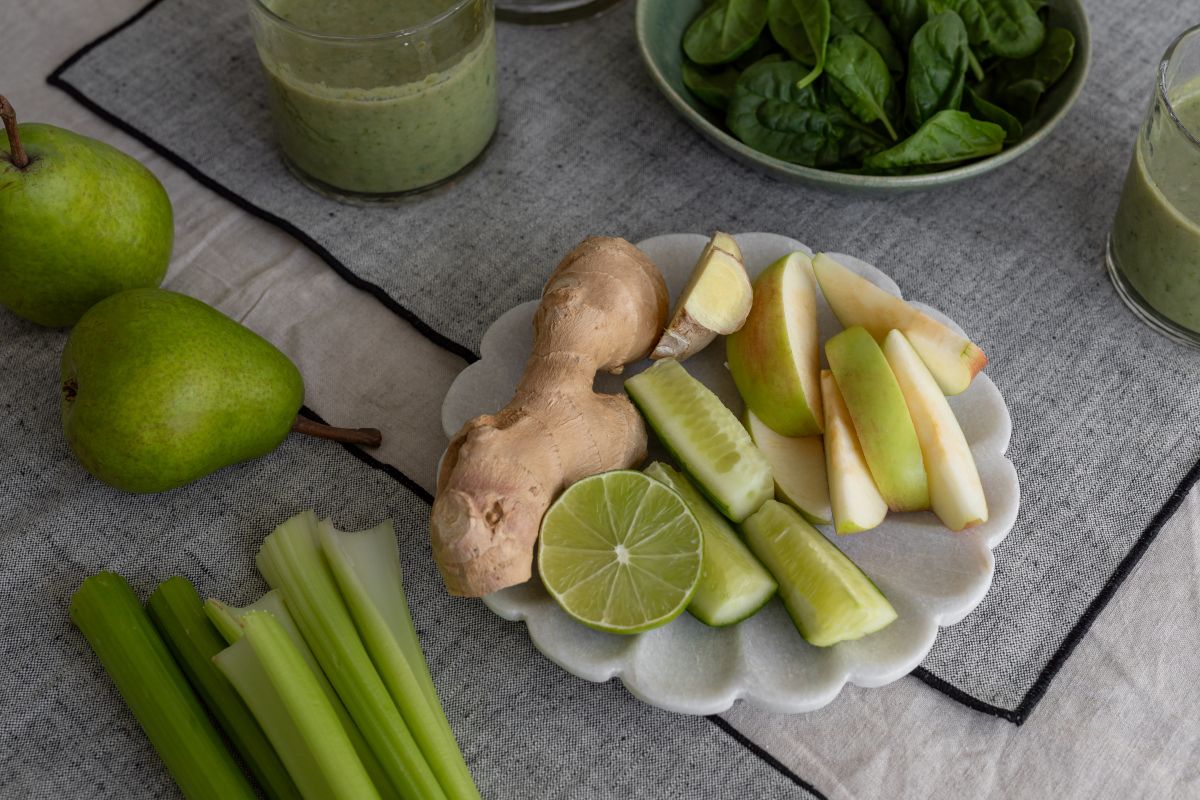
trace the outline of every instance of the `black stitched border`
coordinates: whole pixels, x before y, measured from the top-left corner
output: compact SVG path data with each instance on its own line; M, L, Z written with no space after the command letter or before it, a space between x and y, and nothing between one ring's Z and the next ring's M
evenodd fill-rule
M360 447L351 444L341 443L342 447L357 459L370 466L385 472L415 494L427 504L432 505L433 497L426 489L395 467L377 459ZM329 424L308 406L303 406L300 410L300 414L320 424Z
M291 223L255 205L216 181L164 145L97 104L63 78L63 73L92 50L139 20L163 0L151 0L148 4L124 22L94 40L66 59L47 79L47 83L58 88L111 124L137 139L173 163L205 186L249 213L281 228L311 249L348 283L371 294L433 342L469 362L480 358L473 351L435 330L393 299L380 287L357 276L327 250ZM1200 479L1200 462L1197 461L1136 541L1046 664L1016 709L1007 709L980 700L921 667L917 667L912 674L930 686L972 709L1005 719L1017 725L1023 724L1046 693L1051 682L1099 615L1107 605L1190 490ZM433 502L429 493L393 466L383 463L355 446L343 445L348 451L363 462L386 472L427 502ZM787 773L802 786L823 797L799 778ZM763 750L762 754L780 769L787 770ZM314 412L304 407L302 413L320 422ZM736 738L745 739L730 726L728 732ZM721 726L729 725L719 718L709 717Z
M267 211L227 188L181 156L139 129L113 114L89 98L63 78L63 73L96 47L135 23L163 1L152 0L148 4L127 20L91 42L69 57L47 77L47 83L61 90L106 121L142 142L208 188L245 211L283 230L298 240L320 257L331 268L351 285L370 294L416 329L435 344L471 363L480 357L470 349L430 326L394 299L379 286L356 275L323 246L290 222Z
M827 796L820 791L814 786L798 776L775 757L735 728L731 723L716 715L705 717L738 743L747 749L796 785L810 793L820 800L828 800Z

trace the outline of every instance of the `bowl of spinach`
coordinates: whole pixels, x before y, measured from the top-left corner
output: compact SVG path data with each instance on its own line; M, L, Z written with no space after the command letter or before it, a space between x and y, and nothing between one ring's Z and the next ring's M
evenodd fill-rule
M1080 0L637 0L637 35L642 58L665 97L693 126L730 155L782 179L842 191L877 193L923 190L972 177L1001 166L1031 149L1061 121L1083 88L1089 60L1089 30Z

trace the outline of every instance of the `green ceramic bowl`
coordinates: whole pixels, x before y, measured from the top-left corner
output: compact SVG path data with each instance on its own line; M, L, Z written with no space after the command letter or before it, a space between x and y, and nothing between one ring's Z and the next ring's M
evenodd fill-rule
M1069 29L1076 38L1075 56L1066 74L1044 97L1034 118L1025 126L1022 140L990 157L935 173L909 176L877 176L853 175L792 164L761 153L745 145L725 130L717 114L697 100L683 85L681 75L682 54L681 43L684 30L706 4L706 0L637 0L636 33L642 57L652 77L667 99L688 122L718 147L736 159L781 180L842 192L877 195L925 190L968 179L1000 167L1023 155L1041 141L1064 117L1082 90L1090 61L1090 36L1086 15L1079 0L1050 0L1050 25Z

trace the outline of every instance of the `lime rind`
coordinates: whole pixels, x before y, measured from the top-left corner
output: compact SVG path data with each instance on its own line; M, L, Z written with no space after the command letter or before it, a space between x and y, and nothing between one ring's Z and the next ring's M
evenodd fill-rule
M568 487L546 513L541 526L538 566L544 587L569 616L592 628L610 633L636 633L664 625L680 614L692 599L702 571L703 539L698 520L675 491L634 470L618 470L585 478Z

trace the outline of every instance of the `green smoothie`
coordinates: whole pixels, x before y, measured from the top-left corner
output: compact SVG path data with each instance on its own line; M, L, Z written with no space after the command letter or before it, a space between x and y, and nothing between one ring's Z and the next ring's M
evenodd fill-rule
M268 98L278 140L285 156L301 173L335 189L354 194L387 195L415 190L445 180L475 159L489 142L497 120L495 40L493 19L480 11L491 6L483 2L455 12L452 18L416 36L345 41L306 38L287 31L258 45L268 83ZM342 36L363 36L404 29L431 19L455 5L447 0L420 2L385 0L275 0L268 5L277 14L303 29Z
M1200 332L1200 145L1193 138L1200 130L1200 85L1193 81L1175 92L1171 102L1177 117L1191 137L1161 108L1154 110L1146 131L1139 135L1109 240L1116 267L1144 300L1166 318L1191 331Z

